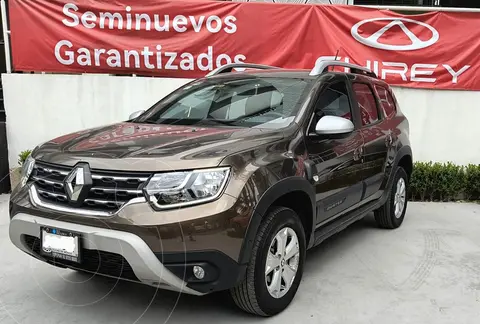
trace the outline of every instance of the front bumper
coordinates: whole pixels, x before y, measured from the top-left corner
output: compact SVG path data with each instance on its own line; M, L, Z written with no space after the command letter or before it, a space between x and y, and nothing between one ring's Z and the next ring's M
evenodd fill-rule
M36 257L45 260L28 246L26 237L35 237L39 239L41 226L46 226L68 230L81 233L82 237L82 247L87 250L96 250L111 253L122 256L126 261L139 281L144 284L194 295L202 295L204 294L188 287L186 283L166 268L158 259L142 239L133 234L109 229L104 229L81 225L68 223L56 220L46 219L26 214L21 213L14 216L10 224L9 232L10 238L14 245L23 251Z
M154 253L181 253L197 251L217 251L224 254L233 260L238 261L246 231L252 212L251 208L244 208L241 200L225 194L216 201L186 208L161 211L154 211L144 198L139 198L127 204L116 213L107 217L94 215L90 215L79 210L75 211L51 208L45 204L37 204L34 185L29 184L19 190L13 190L10 200L10 219L19 213L35 216L43 219L60 220L67 223L89 226L102 229L110 229L133 234L141 238Z
M229 257L218 251L201 251L178 253L154 253L141 238L131 233L76 224L69 223L57 220L47 219L23 213L18 213L11 220L9 231L10 238L15 246L38 259L57 266L81 270L125 280L138 282L158 288L171 290L194 295L201 295L215 291L225 290L234 286L245 274L246 266L239 265ZM81 234L82 261L78 263L65 260L55 260L44 257L40 253L40 226L44 226L66 230ZM201 281L193 276L193 268L196 264L205 268L206 275Z
M34 188L30 184L12 193L10 203L10 240L20 249L36 258L54 265L83 270L121 279L130 280L161 288L197 295L228 289L236 285L245 272L246 265L237 263L251 211L242 207L242 201L226 194L214 202L181 209L157 212L143 199L128 204L117 213L107 217L85 214L75 211L53 209L37 202L32 194ZM84 265L68 261L50 260L40 254L40 226L51 227L81 233L82 254L86 256ZM207 276L202 280L196 279L193 275L193 265L200 265L206 269Z

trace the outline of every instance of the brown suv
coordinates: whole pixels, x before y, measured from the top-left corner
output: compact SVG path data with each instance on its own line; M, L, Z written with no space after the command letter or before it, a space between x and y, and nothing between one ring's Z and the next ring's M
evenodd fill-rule
M312 71L280 69L257 64L230 64L213 71L206 77L192 81L161 100L148 110L131 116L129 121L62 136L37 147L24 165L21 183L10 196L10 239L17 247L36 258L56 266L111 276L195 295L228 290L238 306L248 312L268 316L281 312L290 304L300 284L307 250L373 211L379 226L392 229L401 226L406 212L408 183L412 168L408 121L402 113L390 87L365 68L336 61L319 61ZM341 72L330 71L333 66L341 67ZM242 72L234 72L233 68L248 68Z

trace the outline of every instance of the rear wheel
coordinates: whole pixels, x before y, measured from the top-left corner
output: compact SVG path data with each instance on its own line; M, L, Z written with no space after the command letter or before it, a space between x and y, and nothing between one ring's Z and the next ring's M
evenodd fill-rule
M251 259L247 268L246 275L242 282L237 286L231 289L230 293L237 306L247 312L263 316L272 316L279 313L289 306L295 295L302 278L306 247L304 229L298 216L293 210L283 207L276 207L270 211L261 224L253 247Z
M408 176L405 170L401 167L397 167L394 174L393 184L386 202L384 205L374 212L376 222L381 228L394 229L400 227L403 222L406 213L408 193Z

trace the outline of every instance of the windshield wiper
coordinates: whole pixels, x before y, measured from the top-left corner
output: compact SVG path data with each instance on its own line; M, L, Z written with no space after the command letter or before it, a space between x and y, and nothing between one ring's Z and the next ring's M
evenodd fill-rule
M225 123L230 124L237 122L243 122L247 119L258 116L258 115L262 115L268 112L273 111L278 107L269 107L260 110L256 112L239 117L239 118L228 121L225 121Z
M145 120L147 121L131 121L132 123L147 124L158 124L157 122L149 120Z
M230 125L230 121L223 120L211 119L203 119L199 121L198 124L210 124L208 125L217 124L226 125Z

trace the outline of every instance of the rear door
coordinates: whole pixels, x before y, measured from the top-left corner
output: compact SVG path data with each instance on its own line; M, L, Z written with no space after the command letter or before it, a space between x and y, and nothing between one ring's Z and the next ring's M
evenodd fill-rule
M368 200L376 198L382 193L379 190L385 176L385 166L387 159L388 147L390 140L390 133L388 125L380 109L380 105L372 85L367 78L358 77L352 83L352 88L360 116L362 126L360 130L364 142L363 161L363 174L365 185L365 192L362 198Z
M322 89L315 104L314 112L311 117L306 137L306 143L309 160L313 162L313 178L316 191L317 209L317 224L322 222L360 202L363 188L362 175L359 171L361 167L361 152L363 144L362 136L358 127L346 137L340 139L326 138L315 134L315 125L321 117L328 115L339 116L354 121L356 115L352 113L353 102L350 97L347 88L346 78L338 77Z

